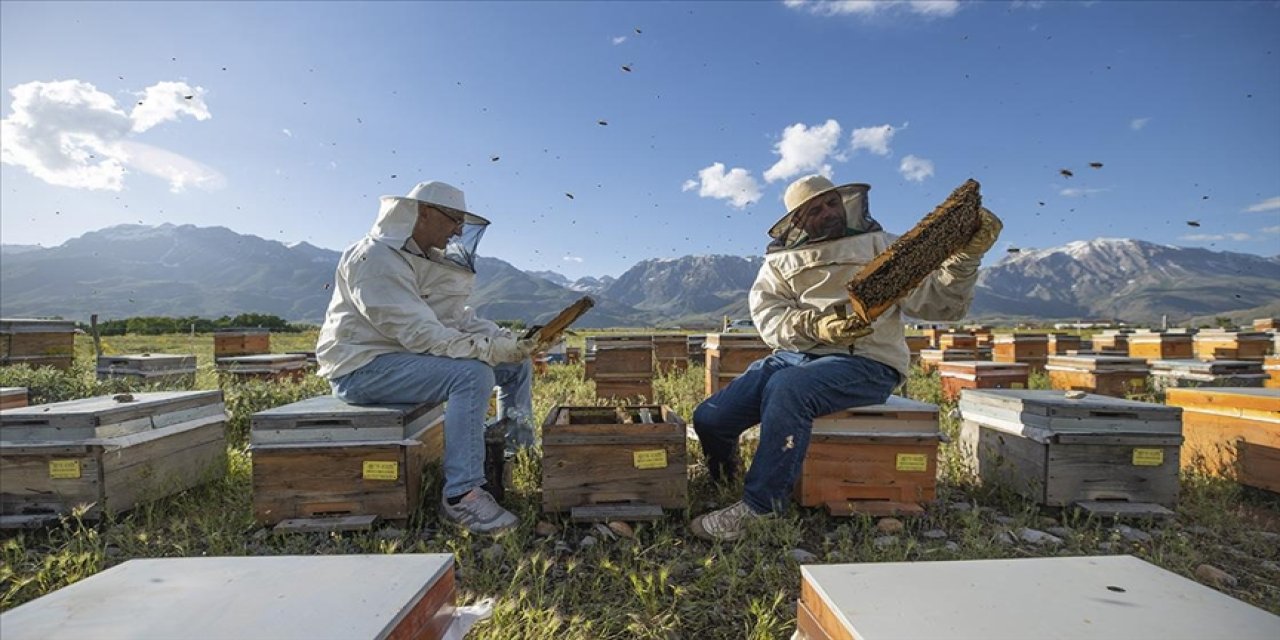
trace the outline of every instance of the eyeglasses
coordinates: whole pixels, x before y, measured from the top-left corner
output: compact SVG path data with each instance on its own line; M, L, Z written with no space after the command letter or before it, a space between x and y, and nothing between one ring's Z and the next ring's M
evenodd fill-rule
M452 211L447 210L441 207L434 206L429 204L423 203L421 206L430 210L438 212L450 221L456 226L462 226L465 222L465 217L462 215ZM420 208L419 212L420 216L422 212Z

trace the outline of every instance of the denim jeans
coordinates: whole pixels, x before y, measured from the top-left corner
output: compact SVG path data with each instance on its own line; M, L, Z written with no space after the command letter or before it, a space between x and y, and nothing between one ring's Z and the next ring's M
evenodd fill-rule
M499 386L498 407L499 415L514 419L508 420L507 447L526 447L534 444L532 404L532 364L527 359L520 363L506 363L493 367L475 359L460 359L412 353L382 354L359 369L330 381L334 394L345 402L359 404L432 403L447 402L445 411L443 468L445 479L443 494L447 498L463 495L484 483L484 422L490 396L495 385Z
M745 479L744 502L759 514L784 509L798 477L809 443L813 419L845 408L883 403L900 382L900 376L895 369L874 360L852 355L817 355L786 351L775 353L751 364L745 373L700 404L693 414L694 427L714 475L722 472L737 459L738 439L742 432L756 424L761 424L759 445Z

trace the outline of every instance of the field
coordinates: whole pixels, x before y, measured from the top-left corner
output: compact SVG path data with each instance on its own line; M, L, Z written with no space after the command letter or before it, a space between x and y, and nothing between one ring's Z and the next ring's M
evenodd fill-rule
M224 386L230 414L230 469L226 479L92 524L71 516L47 531L7 533L0 540L0 610L9 609L131 558L179 556L449 552L458 560L462 604L495 597L494 617L474 629L472 638L787 638L794 629L800 563L821 563L967 559L1096 554L1132 554L1193 579L1202 563L1224 570L1235 579L1212 585L1230 595L1280 615L1280 497L1195 473L1184 475L1178 517L1169 523L1135 523L1131 528L1059 514L1046 514L1012 495L976 486L945 444L938 500L923 517L906 520L903 531L883 531L870 519L836 519L817 511L796 508L757 527L739 544L713 544L694 539L687 527L689 517L737 500L742 486L716 491L707 480L696 443L691 441L690 509L659 523L638 523L628 538L540 514L538 491L541 464L536 452L518 457L506 505L522 518L519 530L496 541L442 528L435 513L440 480L434 469L421 517L406 528L383 527L367 533L274 535L253 525L250 497L250 467L245 445L249 414L328 391L323 381L309 375L302 383L252 383ZM93 381L91 341L77 338L77 368L69 373L0 368L0 386L29 386L33 404L124 390L124 384ZM197 388L216 388L210 335L188 336L118 336L104 340L107 353L196 353L201 364ZM553 366L535 382L535 409L539 419L555 404L597 404L579 365ZM660 380L655 385L656 400L688 419L703 395L701 366ZM908 384L908 396L937 403L938 378L914 373ZM313 350L315 334L273 334L273 351ZM1010 535L1025 528L1062 533L1062 544L1033 544ZM957 426L943 405L943 429L954 438Z

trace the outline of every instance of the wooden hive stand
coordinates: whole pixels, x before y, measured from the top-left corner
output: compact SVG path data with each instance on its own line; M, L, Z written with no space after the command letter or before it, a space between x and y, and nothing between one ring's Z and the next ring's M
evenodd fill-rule
M306 375L308 368L306 356L302 354L261 354L220 358L215 361L216 370L221 377L232 380L300 380Z
M1098 516L1170 517L1178 499L1181 434L1181 409L1091 394L1071 399L1058 390L966 390L960 399L962 453L983 482L1005 486L1042 506L1055 508L1076 507Z
M712 333L707 335L704 345L705 361L705 389L707 397L714 394L744 373L752 363L772 354L772 350L756 333Z
M339 530L369 528L377 519L407 522L421 502L423 469L428 462L441 459L444 445L444 405L425 403L414 405L350 405L333 396L321 396L252 414L249 452L252 457L254 518L262 525L275 525L281 531Z
M595 353L591 376L595 383L597 399L653 399L652 385L654 364L653 343L650 335L603 335L594 337Z
M844 516L859 514L877 516L918 514L924 512L920 504L936 498L937 453L942 437L939 427L937 406L892 395L884 404L851 408L816 418L795 492L797 503L807 507L825 507L831 515Z
M194 385L197 371L196 355L186 354L158 354L145 353L125 355L98 357L96 375L99 380L120 379L130 380L142 384L176 384L189 386Z
M23 407L28 406L28 390L24 387L0 387L0 410Z
M906 638L1011 639L1050 638L1229 638L1233 640L1268 640L1280 636L1280 617L1180 575L1128 555L945 561L882 562L851 564L803 565L800 569L800 592L797 610L797 640L882 640Z
M70 513L81 505L88 505L84 518L96 521L104 511L124 512L141 503L171 495L226 474L225 408L221 391L127 393L0 411L0 528L37 527Z
M663 516L662 509L687 509L687 471L686 428L684 420L667 407L659 405L627 405L610 407L585 407L557 406L550 411L543 425L542 504L546 513L569 511L574 520L591 521L655 519Z
M1049 356L1046 368L1052 390L1076 390L1116 397L1121 397L1144 390L1149 369L1147 363L1143 359L1106 355L1074 355L1070 356Z
M453 554L303 555L258 557L196 557L129 560L1 614L0 623L9 639L105 637L157 640L180 638L354 638L377 640L434 640L446 637L454 621L456 594Z
M1233 477L1241 484L1280 493L1280 389L1210 388L1168 389L1166 400L1168 405L1182 408L1185 441L1182 454L1182 465L1188 468L1203 468L1210 472Z
M270 353L270 333L268 329L256 328L232 328L215 330L214 335L214 355L215 361L220 358L264 354Z
M1266 377L1262 363L1254 361L1238 361L1224 360L1204 361L1192 359L1150 361L1152 386L1157 390L1165 390L1171 388L1198 387L1262 387Z
M1028 384L1029 366L1024 363L1008 363L977 361L955 361L953 362L942 362L938 366L943 394L948 400L958 400L962 389L1026 389Z
M39 319L0 318L0 366L25 364L34 367L48 366L64 370L71 368L74 357L74 338L76 330L74 321Z

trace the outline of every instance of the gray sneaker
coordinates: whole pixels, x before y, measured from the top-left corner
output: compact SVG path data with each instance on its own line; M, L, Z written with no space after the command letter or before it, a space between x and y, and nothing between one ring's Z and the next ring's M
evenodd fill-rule
M442 497L440 513L444 519L472 532L482 534L496 534L515 528L519 522L516 516L499 505L490 493L478 487L471 490L455 505L451 505Z
M749 521L767 517L772 514L761 514L757 513L743 501L738 501L731 506L696 517L691 523L690 528L696 536L707 540L732 542L740 538L746 530Z

